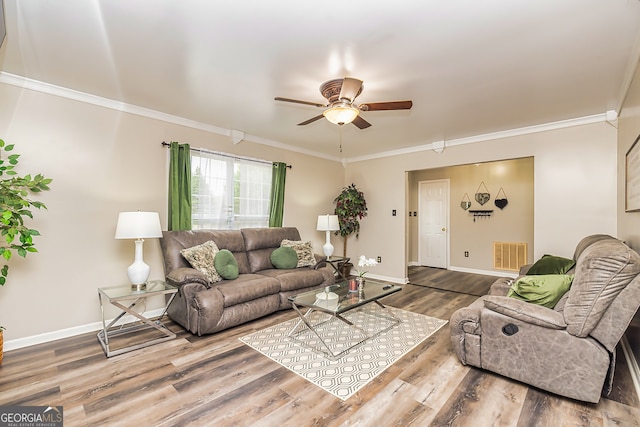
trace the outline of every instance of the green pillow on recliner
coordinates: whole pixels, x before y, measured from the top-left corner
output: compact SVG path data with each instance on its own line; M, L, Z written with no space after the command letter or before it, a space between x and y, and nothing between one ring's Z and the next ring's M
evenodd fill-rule
M214 266L216 270L220 275L224 279L231 280L236 279L239 275L239 271L237 262L233 254L229 250L223 249L218 252L215 256L214 261Z
M543 275L523 276L514 282L508 292L507 296L550 308L554 308L557 303L570 288L575 275L553 275Z
M298 258L297 253L292 247L286 246L281 246L273 251L270 256L271 262L275 268L280 269L291 269L296 268L298 262Z
M526 274L531 275L562 274L565 274L575 266L575 260L546 254L533 264L529 269Z

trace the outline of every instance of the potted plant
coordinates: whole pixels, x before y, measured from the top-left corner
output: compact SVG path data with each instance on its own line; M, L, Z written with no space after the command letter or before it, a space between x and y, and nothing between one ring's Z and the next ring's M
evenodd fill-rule
M363 191L361 191L352 183L351 185L344 187L340 194L335 198L334 202L336 205L334 213L338 216L338 220L340 229L334 233L343 237L344 244L343 247L343 257L347 257L347 239L349 235L355 233L356 238L359 238L360 220L367 215L367 206ZM343 263L341 269L344 277L350 276L350 270L353 264L349 263Z
M6 145L4 140L0 139L0 234L2 238L0 242L0 252L5 261L9 261L14 252L23 257L32 252L37 252L33 242L33 237L41 234L37 230L27 227L24 223L24 217L33 218L31 208L46 208L45 204L28 198L29 194L49 190L48 185L52 180L39 174L33 176L29 174L21 176L14 170L19 161L20 154L7 154L13 150L14 145ZM6 263L0 270L0 285L5 285L9 267ZM2 347L4 327L0 327L0 362L2 359Z

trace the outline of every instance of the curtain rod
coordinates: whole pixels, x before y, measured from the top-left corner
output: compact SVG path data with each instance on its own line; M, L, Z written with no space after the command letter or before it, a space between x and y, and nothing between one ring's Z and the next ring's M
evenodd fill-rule
M230 154L217 152L204 149L195 148L191 148L189 150L203 153L212 154L235 159L252 161L260 163L269 164L273 163L264 160L254 159L245 157L235 156ZM160 144L163 146L170 147L170 143L164 141ZM292 169L292 165L286 164L286 168Z

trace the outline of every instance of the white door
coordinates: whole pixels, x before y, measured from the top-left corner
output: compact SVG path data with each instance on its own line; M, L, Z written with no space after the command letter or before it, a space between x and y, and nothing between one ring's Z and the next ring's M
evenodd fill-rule
M418 248L419 265L441 268L447 268L448 244L449 200L449 180L435 180L433 181L423 181L419 182L419 186L418 203L419 207L418 218L418 235L419 239Z

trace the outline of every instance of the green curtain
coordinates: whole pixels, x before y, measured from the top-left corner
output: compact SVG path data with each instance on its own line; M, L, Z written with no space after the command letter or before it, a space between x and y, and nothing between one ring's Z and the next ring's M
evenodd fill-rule
M189 144L180 144L177 142L170 142L170 149L169 186L169 195L168 199L169 203L168 211L169 213L168 230L191 230L191 165L190 148Z
M269 227L281 227L283 223L285 186L287 164L280 162L274 162L272 165L272 181L270 198L269 217Z

